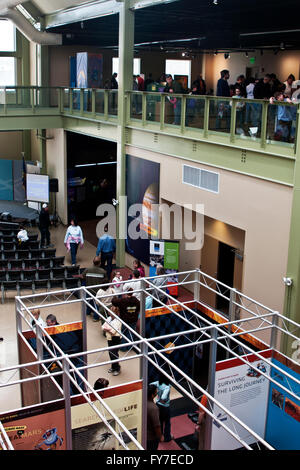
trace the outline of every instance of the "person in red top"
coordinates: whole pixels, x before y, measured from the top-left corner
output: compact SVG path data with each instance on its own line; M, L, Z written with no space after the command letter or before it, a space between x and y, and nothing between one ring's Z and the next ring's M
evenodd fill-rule
M196 428L197 433L198 431L198 450L204 450L205 431L206 413L203 409L199 407L198 416L198 422ZM201 398L200 403L206 408L208 408L208 399L207 397L204 393Z
M135 259L133 262L133 270L138 270L140 273L140 277L145 277L145 272L144 268L141 264L139 260Z
M144 79L141 75L137 75L136 77L137 79L138 87L138 91L144 91Z

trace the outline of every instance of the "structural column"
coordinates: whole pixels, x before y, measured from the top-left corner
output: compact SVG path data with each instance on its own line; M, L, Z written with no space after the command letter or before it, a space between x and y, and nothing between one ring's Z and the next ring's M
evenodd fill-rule
M124 0L121 5L119 16L119 61L118 116L119 123L117 130L117 184L116 197L119 202L117 207L116 240L116 264L120 267L125 265L125 240L127 227L126 220L127 206L121 203L122 199L126 191L126 177L125 173L126 165L126 154L125 152L126 138L125 130L127 113L127 99L124 92L132 89L133 77L134 30L134 12L129 9L130 4L130 0Z
M291 285L286 285L284 308L283 314L287 317L299 323L300 321L300 242L299 244L300 236L300 160L300 134L299 130L300 122L299 108L298 110L297 129L296 158L294 174L294 180L293 197L291 217L288 261L286 277L291 279ZM292 339L287 337L287 335L282 334L281 347L282 352L291 357L297 347ZM291 326L290 331L294 330ZM279 216L280 221L280 213Z

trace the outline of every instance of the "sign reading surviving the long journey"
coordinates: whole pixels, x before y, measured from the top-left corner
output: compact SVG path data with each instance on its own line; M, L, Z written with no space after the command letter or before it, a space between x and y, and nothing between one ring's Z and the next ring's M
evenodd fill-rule
M247 360L248 364L237 358L218 362L216 366L215 390L214 396L218 401L252 430L264 439L268 397L268 392L269 380L261 374L264 373L269 374L270 366L254 354L242 356ZM212 431L212 435L211 450L231 450L240 448L241 444L222 427L218 423L214 421ZM218 419L235 432L249 445L255 443L255 438L244 428L231 419L221 408L215 405L214 412ZM271 358L271 350L260 352L260 355L266 358ZM252 365L262 372L261 373L253 369Z

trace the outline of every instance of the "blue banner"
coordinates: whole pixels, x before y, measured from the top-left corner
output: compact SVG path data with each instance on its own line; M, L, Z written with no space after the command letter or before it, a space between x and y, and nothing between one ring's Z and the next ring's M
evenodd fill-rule
M292 379L288 378L275 368L271 368L271 377L283 386L294 393L299 396L299 400L293 397L287 392L280 387L271 382L270 387L268 403L268 413L267 418L265 440L277 450L300 450L300 384L295 383ZM300 374L273 358L272 362L293 377L300 381Z

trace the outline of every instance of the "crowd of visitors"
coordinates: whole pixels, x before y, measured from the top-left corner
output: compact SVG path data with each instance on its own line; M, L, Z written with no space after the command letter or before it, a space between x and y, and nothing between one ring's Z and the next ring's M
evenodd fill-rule
M230 70L223 69L220 74L215 93L217 97L233 98L239 101L235 102L236 114L236 134L259 137L261 128L262 104L241 101L241 97L250 100L271 100L271 105L278 101L284 101L291 104L300 102L300 80L296 80L294 75L290 74L284 82L280 81L275 73L266 73L263 78L246 77L241 73L234 82L230 84ZM150 72L146 79L144 74L133 75L133 90L140 91L164 92L168 94L165 115L170 117L170 123L174 125L181 125L182 98L171 94L187 94L191 96L186 102L185 127L192 124L197 114L202 116L204 112L204 101L192 99L192 95L214 95L214 90L208 90L204 79L200 74L192 81L190 89L182 80L167 74L163 74L155 80ZM295 137L296 107L292 106L270 106L269 110L268 119L270 126L270 139L288 142L293 142ZM215 119L215 130L230 131L231 115L233 101L222 101L218 100L215 107L210 107L210 118ZM147 98L147 120L153 120L155 115L155 99ZM142 115L142 100L140 95L133 95L133 113ZM108 87L112 89L117 88L117 74L113 74ZM210 128L214 127L210 123Z

